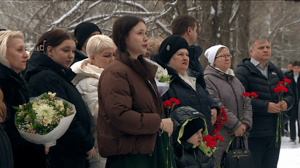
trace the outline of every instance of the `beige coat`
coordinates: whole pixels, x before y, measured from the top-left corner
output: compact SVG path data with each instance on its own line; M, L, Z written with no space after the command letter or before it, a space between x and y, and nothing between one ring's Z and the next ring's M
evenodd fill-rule
M211 96L219 105L221 107L225 108L228 118L228 122L224 123L218 134L222 136L224 140L218 144L218 149L216 153L216 157L219 162L230 141L232 132L237 130L242 124L247 124L247 132L252 128L252 108L251 104L250 99L245 100L242 93L246 91L245 90L241 82L234 76L234 72L230 69L228 70L228 74L216 69L209 64L204 71L204 76L207 88ZM248 104L247 109L243 110L244 103ZM239 120L243 114L243 118L240 122Z

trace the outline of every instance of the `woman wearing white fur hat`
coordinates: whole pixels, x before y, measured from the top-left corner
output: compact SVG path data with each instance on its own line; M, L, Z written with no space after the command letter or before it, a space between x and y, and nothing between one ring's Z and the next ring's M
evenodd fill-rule
M207 89L212 97L219 105L221 107L225 108L228 118L228 122L223 123L223 126L218 134L224 138L223 142L219 142L218 150L215 155L216 159L216 163L220 163L222 156L224 152L228 146L232 135L239 137L245 136L247 132L251 129L252 125L252 107L250 103L250 99L244 99L243 94L245 90L241 82L236 78L232 69L230 69L232 56L229 52L229 50L226 46L220 45L215 45L206 50L205 54L210 64L206 68L204 72L204 76L206 83ZM247 109L243 109L245 103L249 105L245 108ZM248 147L247 142L245 142L246 147Z

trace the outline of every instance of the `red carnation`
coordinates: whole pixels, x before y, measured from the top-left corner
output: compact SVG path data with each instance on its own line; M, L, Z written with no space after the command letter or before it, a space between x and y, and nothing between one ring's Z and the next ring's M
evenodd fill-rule
M214 136L215 140L220 139L218 140L222 142L223 141L223 137L220 135L216 135Z
M281 86L285 86L287 84L283 81L279 81L277 85L277 87Z
M275 87L274 90L275 93L281 93L279 92L284 91L286 93L287 92L287 88L284 86L277 86L279 87Z
M174 98L170 98L170 102L176 104L174 105L179 105L180 103L180 101L178 99Z
M251 94L247 92L243 92L243 96L246 97L250 97L251 95Z
M257 98L258 96L255 92L251 92L250 94L253 98Z
M163 102L164 109L165 108L171 108L172 106L172 105L171 101L167 100Z
M217 134L219 131L218 129L214 129L213 131L213 135Z
M292 83L291 82L291 80L287 78L285 78L282 80L288 84Z

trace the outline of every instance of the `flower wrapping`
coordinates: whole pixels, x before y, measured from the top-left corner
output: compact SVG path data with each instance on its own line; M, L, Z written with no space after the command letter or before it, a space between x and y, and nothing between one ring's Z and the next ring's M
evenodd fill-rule
M55 146L56 144L56 140L60 138L68 129L76 113L76 110L74 105L61 98L55 97L56 93L52 94L50 91L48 94L43 94L37 97L30 98L30 102L26 104L20 105L14 108L18 110L15 117L15 124L22 138L26 140L35 144L42 144L48 147Z

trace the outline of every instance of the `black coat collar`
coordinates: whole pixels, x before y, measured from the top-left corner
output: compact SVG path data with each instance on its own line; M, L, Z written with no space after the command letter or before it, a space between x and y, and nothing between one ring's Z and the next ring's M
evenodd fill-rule
M55 62L49 57L45 54L37 51L34 51L31 57L28 61L27 65L27 69L25 73L25 77L26 81L29 81L30 77L35 74L43 70L51 69L52 70L62 77L66 79L71 82L72 80L76 75L71 69L72 68L66 68Z

